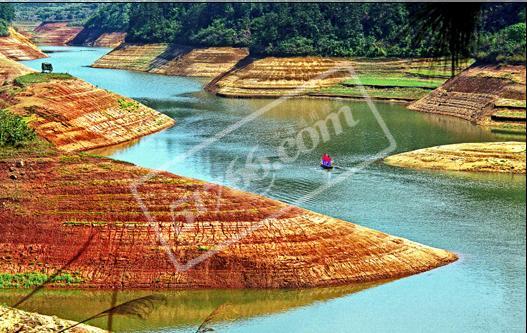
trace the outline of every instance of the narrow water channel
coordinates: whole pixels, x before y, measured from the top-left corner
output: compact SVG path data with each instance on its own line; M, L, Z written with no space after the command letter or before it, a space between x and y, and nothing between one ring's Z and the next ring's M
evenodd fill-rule
M223 99L202 91L203 80L85 67L109 50L96 48L52 47L49 60L58 72L68 72L96 85L139 100L177 120L176 126L121 147L113 147L97 153L151 168L162 168L178 174L235 187L290 203L300 202L302 207L429 245L454 251L462 257L458 262L429 272L362 290L337 288L296 291L220 291L166 292L170 301L168 305L159 309L151 320L141 322L121 320L115 328L122 331L189 332L208 309L227 300L235 309L217 327L220 332L479 332L525 332L525 207L525 176L418 171L401 169L369 161L389 145L387 135L366 103L338 100L304 99L285 100L250 122L199 149L194 148L258 110L268 107L270 99ZM526 139L503 136L461 120L409 111L401 104L375 103L378 112L396 143L395 153L448 143ZM44 291L27 305L28 309L45 313L67 315L67 319L80 319L104 308L111 298L110 292L64 291ZM315 122L343 109L353 116L352 126L342 122L342 132L337 134L332 128L327 141L319 131L318 145L310 148L308 140L303 141L306 147L290 164L281 160L278 147L286 145L288 154L294 155L298 147L284 143ZM304 201L305 196L363 162L369 164L328 190ZM340 168L329 173L318 169L319 157L325 152L329 153ZM12 300L20 295L20 291L0 291L0 302ZM25 63L39 69L42 59ZM129 292L118 296L124 299L140 292ZM193 151L181 161L176 158L189 151Z

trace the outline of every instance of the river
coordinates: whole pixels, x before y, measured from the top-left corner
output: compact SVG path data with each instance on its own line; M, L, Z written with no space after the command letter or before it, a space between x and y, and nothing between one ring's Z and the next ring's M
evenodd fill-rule
M169 303L161 307L146 321L119 319L113 328L119 331L174 332L192 332L199 321L218 304L229 302L233 308L215 328L222 332L521 332L526 330L525 227L525 176L419 171L395 168L370 160L389 145L388 135L392 135L398 152L449 143L512 140L459 119L409 111L401 104L375 103L376 108L388 131L384 132L374 114L365 102L318 99L290 99L281 101L257 118L221 135L219 140L205 141L259 110L265 110L274 101L267 99L227 99L217 97L203 91L204 80L87 67L109 49L73 47L45 47L51 58L24 63L38 69L43 61L52 62L56 72L68 72L96 85L136 99L174 118L178 122L174 127L141 139L134 143L97 152L146 167L166 169L177 174L227 185L268 196L289 203L298 203L305 208L435 247L447 249L459 254L460 260L447 266L424 273L362 290L335 288L294 291L230 291L218 290L167 292ZM101 291L50 291L39 293L26 305L27 309L79 320L109 305L112 293ZM318 145L287 163L280 159L278 147L315 122L339 110L344 110L353 116L352 126L345 122L341 133L330 132L330 138L324 141L319 132ZM319 195L309 197L310 193L353 168L361 166L357 171ZM321 171L317 164L323 152L329 153L340 168L331 172ZM20 296L24 291L1 291L0 300L8 303ZM125 300L145 291L120 293L119 300ZM193 152L181 160L175 159L189 151ZM297 151L288 145L290 156ZM92 322L104 327L104 320Z

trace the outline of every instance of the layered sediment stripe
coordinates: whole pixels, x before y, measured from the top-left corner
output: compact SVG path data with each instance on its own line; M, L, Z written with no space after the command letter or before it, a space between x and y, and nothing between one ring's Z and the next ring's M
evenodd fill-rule
M33 70L8 58L1 53L0 54L0 86L7 82L10 82L19 76L34 72Z
M195 48L187 46L170 44L123 44L96 61L92 66L99 68L104 68L125 69L137 71L149 72L158 74L203 77L214 77L223 73L234 67L237 63L248 55L247 48L219 47Z
M13 112L30 118L30 124L39 135L51 142L59 149L65 151L74 151L85 150L112 145L125 142L160 130L173 125L174 120L131 99L104 90L78 79L54 80L30 85L16 96L17 103L9 108Z
M421 149L391 156L385 159L385 163L396 166L419 169L434 169L439 170L462 171L495 172L526 174L526 142L488 142L486 143L470 143L454 144Z
M2 54L6 57L15 61L28 60L43 58L48 56L38 49L28 38L21 34L17 32L12 28L9 28L9 35L4 37L0 37L0 54Z
M82 27L70 26L68 22L42 22L39 26L35 28L34 33L33 39L36 43L40 44L49 45L58 45L56 46L66 45L76 37L78 33L82 30Z
M500 120L505 121L504 128L511 127L507 122L513 122L512 126L525 128L525 108L526 92L525 81L526 69L525 65L510 66L506 65L500 66L493 65L483 66L474 65L449 80L426 96L410 105L410 109L423 112L447 115L465 119L479 124L498 125ZM508 102L503 104L503 100Z
M238 97L255 97L278 96L292 93L296 89L308 83L314 89L333 86L347 78L351 78L351 73L345 69L345 65L350 65L351 63L342 59L338 59L317 57L300 57L282 58L269 57L256 60L246 66L227 75L208 88L221 96Z
M105 159L74 155L26 159L21 168L15 159L0 162L0 186L2 193L0 256L0 270L6 272L26 272L38 268L50 273L62 266L84 245L92 232L95 236L85 251L66 271L76 272L83 280L77 287L180 288L283 288L327 286L379 281L411 275L444 265L456 260L456 255L444 250L436 249L259 196L162 172L138 186L138 194L154 221L149 221L129 187L152 171L124 163ZM186 263L247 231L251 231L243 238L186 271L178 271L159 242L153 222L180 264ZM10 180L10 174L16 174L17 182Z

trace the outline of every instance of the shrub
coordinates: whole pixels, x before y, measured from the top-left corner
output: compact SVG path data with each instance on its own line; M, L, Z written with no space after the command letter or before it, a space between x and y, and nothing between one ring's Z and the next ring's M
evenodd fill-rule
M525 37L526 31L526 23L518 23L504 28L494 34L488 34L482 37L481 43L476 58L481 61L488 62L524 63L526 59L526 41Z
M9 35L9 31L8 29L9 25L8 22L2 19L0 19L0 37L4 37Z
M132 100L128 100L123 98L119 98L118 101L120 109L125 110L129 112L132 112L138 109L139 108L139 104L136 102Z
M25 273L0 273L0 289L5 288L29 288L42 285L50 278L47 274L40 272L27 272ZM69 273L62 273L55 276L49 282L57 284L66 285L77 284L83 282L82 278L73 275Z
M17 147L21 146L30 141L34 140L36 136L34 132L27 124L22 118L9 112L5 110L0 110L0 146L10 146Z

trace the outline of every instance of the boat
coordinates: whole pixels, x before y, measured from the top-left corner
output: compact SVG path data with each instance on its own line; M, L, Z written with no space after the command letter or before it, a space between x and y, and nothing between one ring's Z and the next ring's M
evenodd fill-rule
M334 168L333 166L329 164L330 165L322 163L321 162L320 167L323 169L330 170Z

